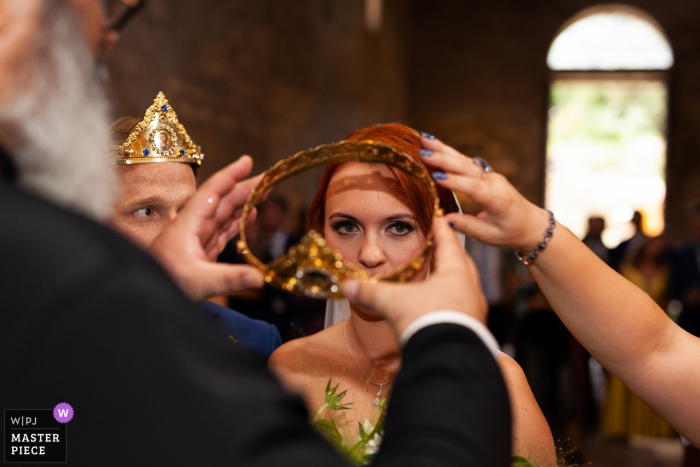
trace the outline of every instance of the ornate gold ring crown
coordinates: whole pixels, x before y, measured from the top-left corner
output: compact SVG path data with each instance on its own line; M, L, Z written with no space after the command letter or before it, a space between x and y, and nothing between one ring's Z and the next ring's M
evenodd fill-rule
M201 148L193 142L187 133L183 125L179 123L177 116L162 92L159 92L152 105L148 108L142 121L138 123L134 130L122 145L113 147L115 165L124 165L142 163L167 162L182 162L200 165L205 157L201 152Z
M287 253L268 264L264 264L252 254L246 241L245 224L249 213L267 191L279 182L311 168L332 163L355 161L391 165L415 177L428 188L434 204L433 219L443 215L434 181L426 167L393 146L369 140L359 142L343 141L300 152L279 162L263 174L259 183L252 189L244 206L241 223L240 238L236 247L249 263L259 268L265 275L265 282L290 293L318 298L342 298L340 283L349 278L370 280L376 282L381 280L402 282L410 279L423 268L432 240L432 233L428 232L425 245L410 262L393 271L372 277L351 263L344 261L341 254L328 247L322 236L312 230L305 235L299 244L290 248Z

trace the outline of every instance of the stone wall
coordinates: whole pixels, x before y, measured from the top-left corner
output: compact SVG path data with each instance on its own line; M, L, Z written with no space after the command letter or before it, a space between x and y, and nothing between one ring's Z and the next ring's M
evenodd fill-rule
M379 34L366 32L363 21L363 0L197 0L150 0L146 7L127 27L120 42L107 58L112 74L112 95L117 115L142 115L160 89L166 94L194 140L201 144L209 159L203 169L203 178L244 153L253 154L258 172L298 150L338 140L355 128L378 122L403 121L416 128L436 134L469 155L479 155L490 161L495 169L505 173L528 198L541 204L543 197L549 71L545 62L550 43L564 23L579 11L598 3L581 0L384 0L384 20ZM670 232L677 237L683 233L683 205L700 195L700 92L697 88L700 76L700 3L695 0L631 0L625 3L642 9L658 21L670 39L676 62L670 73L670 94L667 222ZM284 189L302 205L314 193L316 173L297 179Z
M383 29L375 35L365 31L363 2L359 0L226 0L151 0L124 30L121 40L107 58L111 74L111 89L116 116L142 116L159 90L163 91L193 139L202 146L207 158L202 170L203 179L244 153L254 157L256 174L282 158L309 147L340 140L352 130L372 123L405 119L406 114L403 33L407 4L401 0L387 5ZM283 188L297 200L310 200L316 190L314 174L292 180Z
M467 2L448 0L412 0L409 15L410 31L408 66L408 119L411 124L434 132L469 155L479 155L490 161L495 169L505 173L528 198L541 204L544 197L544 171L549 72L546 58L551 42L566 21L580 11L600 3L580 0L474 0ZM667 196L667 230L678 239L684 232L683 208L687 202L700 197L700 94L697 84L700 77L700 30L696 27L700 16L700 3L690 0L632 0L624 3L643 10L656 19L669 37L676 62L670 73L670 109L668 135Z

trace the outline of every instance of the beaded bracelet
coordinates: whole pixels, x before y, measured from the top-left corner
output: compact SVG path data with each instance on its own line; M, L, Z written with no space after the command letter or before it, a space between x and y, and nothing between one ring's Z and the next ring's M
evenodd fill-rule
M549 225L545 233L543 240L536 245L531 253L526 257L522 250L518 249L515 253L519 261L525 265L529 265L536 260L540 252L541 252L546 248L547 244L552 238L554 229L556 225L554 215L551 210L548 210L549 216Z

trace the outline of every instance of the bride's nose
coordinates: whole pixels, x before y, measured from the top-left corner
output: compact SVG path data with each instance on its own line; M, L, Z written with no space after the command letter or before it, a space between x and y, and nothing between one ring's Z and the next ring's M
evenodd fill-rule
M375 268L386 263L386 258L383 251L380 247L375 239L367 238L363 243L359 258L359 262L366 268Z

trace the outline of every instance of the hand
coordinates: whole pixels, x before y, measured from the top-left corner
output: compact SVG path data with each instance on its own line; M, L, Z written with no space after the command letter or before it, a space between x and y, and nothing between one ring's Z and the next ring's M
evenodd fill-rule
M536 206L523 197L510 183L505 177L497 173L489 172L485 178L482 168L474 160L460 153L436 139L421 138L423 146L434 153L430 156L423 156L422 160L430 167L445 174L447 179L435 181L438 185L467 195L482 208L477 215L451 213L446 216L447 220L453 224L457 230L482 242L497 246L507 246L530 250L540 242L549 224L549 215L545 210Z
M248 156L243 156L208 179L189 200L172 223L166 226L150 247L150 252L161 264L189 297L195 301L202 301L213 295L226 294L252 288L260 288L264 283L262 273L252 266L216 263L216 258L228 241L238 233L240 225L242 208L252 187L257 183L258 177L243 180L252 170L252 159ZM254 219L256 213L252 212L249 221Z
M473 317L485 324L488 306L482 290L477 269L473 261L463 249L454 233L444 218L435 219L433 226L435 255L435 268L425 281L400 284L385 282L373 283L369 281L359 281L349 280L342 283L342 291L350 301L364 308L373 310L384 316L392 323L397 336L401 336L406 327L417 318L433 311L447 310L460 312Z

